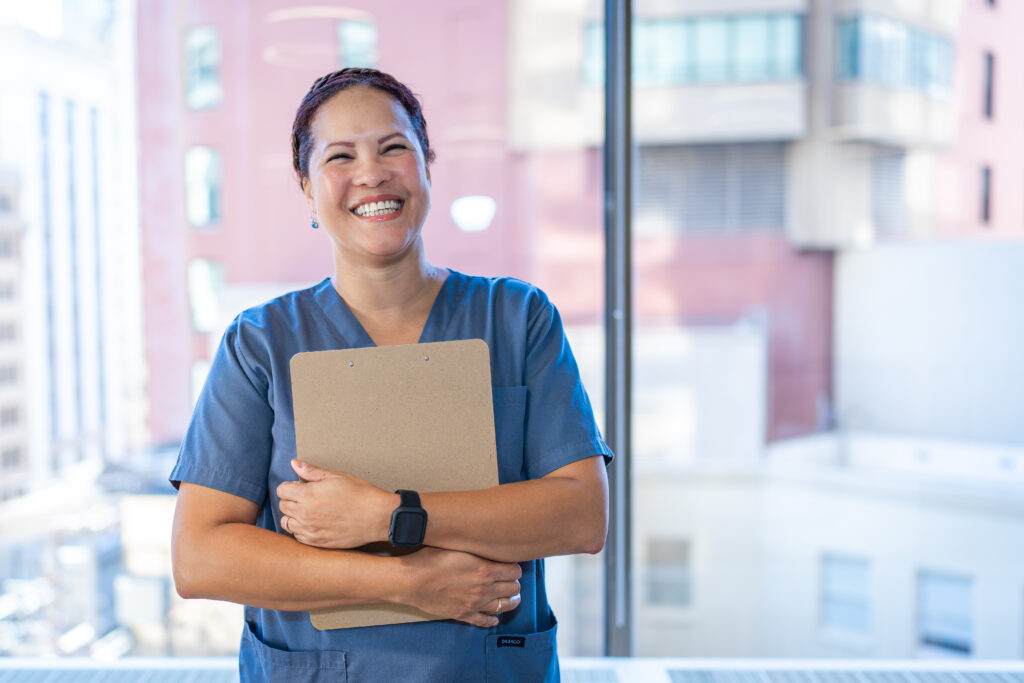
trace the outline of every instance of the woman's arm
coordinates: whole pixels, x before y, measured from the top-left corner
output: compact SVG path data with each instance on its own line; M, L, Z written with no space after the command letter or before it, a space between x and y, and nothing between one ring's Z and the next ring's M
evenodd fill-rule
M517 562L561 554L598 553L603 547L607 531L608 487L603 455L572 462L541 478L475 491L419 494L428 515L425 544L473 554L500 562ZM399 495L384 491L354 476L292 461L294 469L304 481L282 483L277 490L287 530L305 544L322 547L349 548L387 539L391 513L399 504Z
M411 605L429 613L485 627L496 625L497 618L482 612L495 608L498 598L503 598L503 612L518 606L520 568L516 565L491 562L466 553L427 548L403 557L380 557L362 552L326 550L305 545L283 535L255 526L259 506L249 500L200 485L181 483L172 531L172 557L174 580L179 594L187 598L211 598L278 610L306 610L347 605L386 602Z

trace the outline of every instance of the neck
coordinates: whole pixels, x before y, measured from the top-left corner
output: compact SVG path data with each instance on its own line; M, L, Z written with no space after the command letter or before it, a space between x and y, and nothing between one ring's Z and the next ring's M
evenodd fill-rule
M371 314L409 314L431 305L438 290L448 275L448 271L427 262L421 244L419 249L414 249L392 261L372 263L354 263L336 250L334 257L335 272L331 282L353 312Z

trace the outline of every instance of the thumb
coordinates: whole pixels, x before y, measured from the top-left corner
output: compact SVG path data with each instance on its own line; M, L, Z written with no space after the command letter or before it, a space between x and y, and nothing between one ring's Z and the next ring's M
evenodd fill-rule
M292 459L291 464L293 469L299 477L306 481L319 481L327 477L328 471L324 469L297 459Z

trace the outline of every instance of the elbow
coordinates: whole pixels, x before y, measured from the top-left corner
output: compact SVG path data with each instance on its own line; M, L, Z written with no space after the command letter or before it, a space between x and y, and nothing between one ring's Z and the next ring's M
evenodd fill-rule
M582 552L593 555L601 552L605 546L607 536L606 529L602 529L599 534L592 534L587 540L582 549Z
M172 544L172 577L177 594L184 599L193 599L207 597L203 592L201 584L202 571L197 568L194 561L188 559L196 557L196 552L179 539L175 538Z
M604 548L606 543L608 527L608 521L606 513L595 517L587 532L584 536L584 542L582 546L581 552L589 554L599 554Z

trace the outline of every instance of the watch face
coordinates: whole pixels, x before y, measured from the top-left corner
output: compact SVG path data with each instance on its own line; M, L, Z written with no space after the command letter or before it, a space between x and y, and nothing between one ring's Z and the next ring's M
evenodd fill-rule
M391 541L393 545L412 546L422 544L425 531L426 516L424 511L417 509L400 509L395 511L392 526Z

